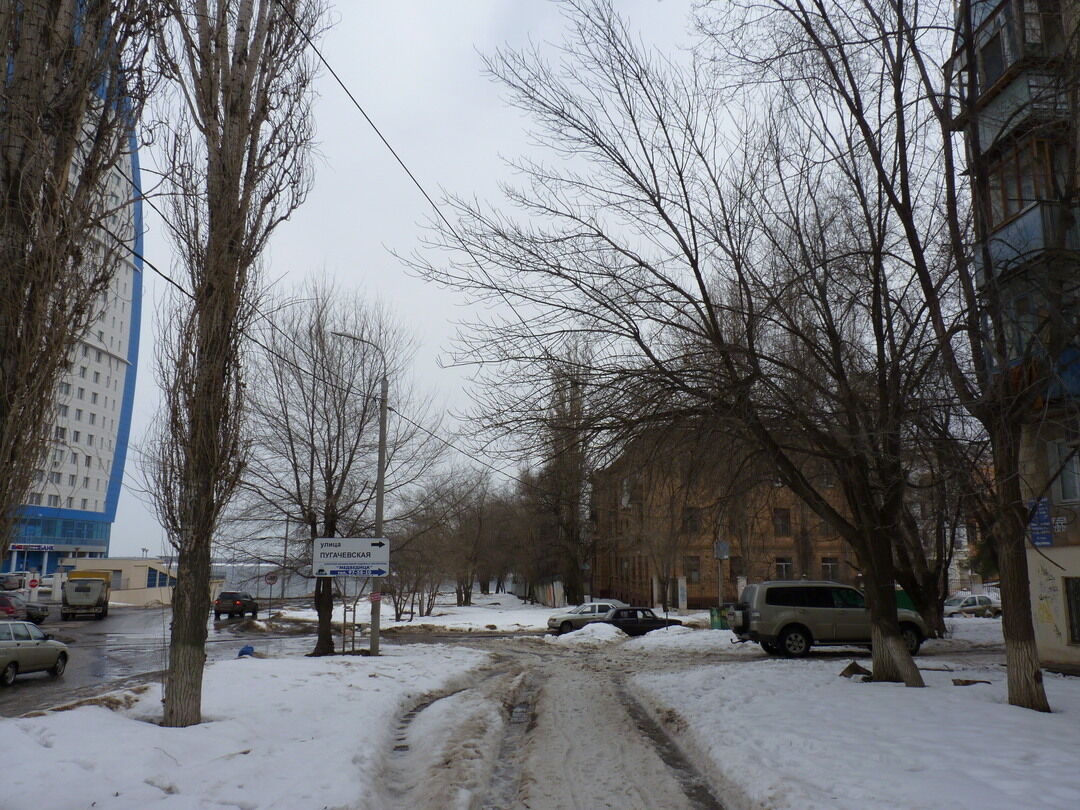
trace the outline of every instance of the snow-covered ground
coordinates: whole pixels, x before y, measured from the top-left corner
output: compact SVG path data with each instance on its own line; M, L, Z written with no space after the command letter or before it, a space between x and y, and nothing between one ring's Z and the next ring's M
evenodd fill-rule
M927 689L908 689L896 684L873 684L837 676L850 659L831 654L800 661L766 658L741 666L708 666L636 676L632 683L648 696L657 714L674 716L686 749L693 753L732 808L826 808L927 810L947 807L1012 808L1080 808L1080 680L1046 673L1046 688L1054 714L1040 714L1007 705L1004 663L987 665L981 655L968 662L966 652L1002 645L1000 619L959 619L949 622L954 638L929 642L918 659ZM654 641L648 637L627 643L670 649L681 644L683 636ZM727 633L716 631L687 637L687 644L704 650L704 639ZM953 679L991 682L954 686Z
M463 631L513 631L546 630L548 617L558 611L542 605L529 605L511 594L474 595L474 605L467 607L456 607L450 594L450 599L440 598L431 616L395 620L392 603L388 600L382 601L380 611L380 625L382 629L405 629L416 630L433 629ZM313 608L289 608L280 612L283 618L296 621L317 621L317 614ZM365 597L356 602L356 622L365 625L369 624L371 604ZM342 621L343 607L339 600L335 605L333 619L335 623Z
M661 795L666 809L689 806L673 773L652 753L648 739L630 746L635 727L621 708L620 689L632 694L703 775L727 810L802 808L1072 808L1080 807L1080 679L1046 675L1053 714L1044 715L1007 706L998 620L953 620L953 638L928 643L919 661L929 688L919 690L839 678L838 673L856 653L827 652L799 662L767 657L754 645L736 645L729 632L674 627L631 640L612 627L595 625L564 637L490 638L455 645L383 643L383 656L244 658L212 664L205 675L203 725L186 729L161 729L160 688L115 694L108 703L0 721L0 745L5 777L0 806L41 810L234 807L242 810L509 807L609 806L655 808ZM549 611L501 594L472 609L441 608L423 623L446 627L544 628ZM533 720L515 723L515 715L528 704ZM953 685L952 678L991 681L968 686ZM608 805L581 796L610 796ZM518 773L502 766L517 759Z

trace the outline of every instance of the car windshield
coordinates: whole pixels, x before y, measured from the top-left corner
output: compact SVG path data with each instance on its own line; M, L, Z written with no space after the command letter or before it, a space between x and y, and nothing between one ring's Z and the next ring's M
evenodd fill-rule
M964 601L965 597L961 596L956 596L948 598L944 603L945 606L955 606L960 604Z

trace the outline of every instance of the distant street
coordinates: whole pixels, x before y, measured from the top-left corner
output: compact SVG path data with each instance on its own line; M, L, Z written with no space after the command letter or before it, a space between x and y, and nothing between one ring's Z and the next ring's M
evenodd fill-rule
M160 685L160 677L151 676L164 670L167 664L170 614L170 608L133 608L111 607L109 616L102 620L90 619L66 622L59 621L58 608L54 606L49 619L42 626L42 630L69 645L69 664L63 678L55 679L43 673L21 676L13 687L0 691L0 715L9 717L66 703L132 683L155 681ZM208 661L235 657L240 648L249 643L268 653L305 652L312 642L307 636L270 637L256 634L236 634L239 620L214 622L211 616L207 650Z

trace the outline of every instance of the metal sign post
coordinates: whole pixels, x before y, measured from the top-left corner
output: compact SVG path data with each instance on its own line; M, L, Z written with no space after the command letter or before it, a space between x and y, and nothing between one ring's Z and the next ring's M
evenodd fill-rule
M312 566L315 576L344 576L374 578L386 577L390 572L390 541L385 537L365 538L316 538ZM379 655L379 645L381 593L376 591L370 594L371 619L370 624L370 655ZM380 508L378 524L382 522Z
M726 541L716 541L714 544L714 556L718 563L718 606L722 611L724 604L724 572L723 568L724 560L728 559L730 555L730 543Z
M266 574L264 580L269 587L268 608L267 620L269 621L272 615L272 608L273 586L277 581L277 574L272 572Z

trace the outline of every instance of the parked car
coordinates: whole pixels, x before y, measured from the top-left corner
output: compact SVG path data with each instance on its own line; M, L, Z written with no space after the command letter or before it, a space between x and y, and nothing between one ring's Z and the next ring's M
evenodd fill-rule
M50 611L48 606L44 604L32 602L27 602L27 619L35 624L39 625L48 619Z
M560 612L549 617L547 624L549 631L555 631L561 634L566 633L579 629L589 623L604 620L608 613L617 607L628 607L626 603L612 599L602 601L588 602L569 610Z
M739 640L758 642L767 653L798 657L805 656L813 646L862 646L871 644L871 628L869 614L863 594L854 588L839 583L826 581L773 581L745 586L738 603L727 613L729 624ZM902 638L912 656L917 653L928 631L920 615L914 611L899 607L898 614Z
M944 617L967 616L997 617L1001 615L1002 611L1000 600L996 597L988 594L958 594L951 597L944 602Z
M651 609L642 607L625 607L612 609L601 621L613 625L629 635L634 636L640 636L657 629L675 626L681 626L682 622L678 620L657 617Z
M259 608L258 603L249 593L243 592L223 591L214 602L214 617L219 620L224 613L230 617L238 616L242 617L249 611L253 618L257 616Z
M27 621L0 622L0 686L10 686L18 675L33 672L46 671L55 678L64 674L68 659L67 645L55 640L32 623Z
M49 608L45 605L35 602L28 602L19 595L12 593L0 594L0 619L23 619L31 621L36 624L40 624L49 616Z
M4 593L0 595L0 619L7 619L24 620L28 619L26 603L22 598L12 593Z

